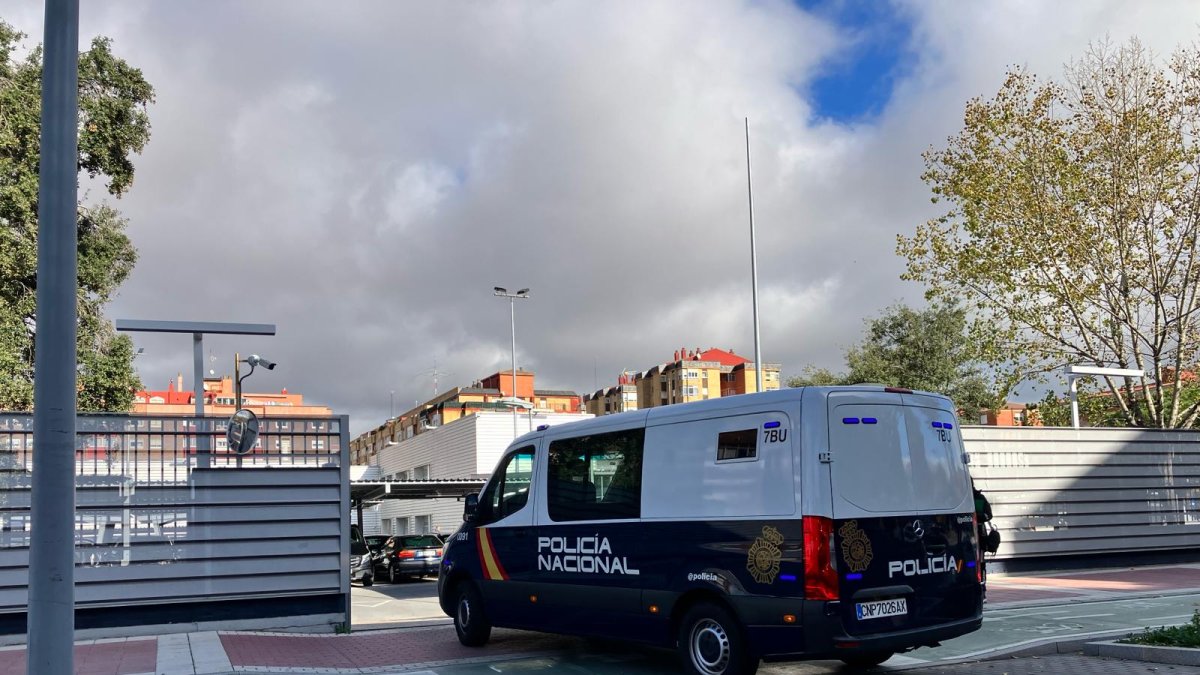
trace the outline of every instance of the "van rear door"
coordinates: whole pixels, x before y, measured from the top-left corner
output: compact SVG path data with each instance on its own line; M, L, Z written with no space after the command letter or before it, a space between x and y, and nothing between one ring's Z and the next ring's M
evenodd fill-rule
M971 493L955 417L948 401L938 397L862 391L830 393L828 404L829 444L836 557L844 628L853 635L912 629L965 619L979 611L979 583L976 575Z

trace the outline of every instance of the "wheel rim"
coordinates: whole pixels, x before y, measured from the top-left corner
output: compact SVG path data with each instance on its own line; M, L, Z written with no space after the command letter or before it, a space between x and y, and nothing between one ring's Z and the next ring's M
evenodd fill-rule
M465 595L460 599L457 614L457 619L460 627L465 630L470 624L470 604L468 599Z
M389 581L392 583L397 583L398 579L398 575L397 575L395 567L389 567Z
M703 619L695 624L691 632L689 653L693 664L699 672L709 675L722 675L728 667L731 659L731 646L729 636L725 629L717 622L711 619Z

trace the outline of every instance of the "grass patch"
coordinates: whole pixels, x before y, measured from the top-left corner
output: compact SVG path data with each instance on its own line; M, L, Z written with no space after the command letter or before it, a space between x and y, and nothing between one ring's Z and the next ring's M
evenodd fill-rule
M1132 635L1121 642L1146 645L1159 646L1193 648L1200 648L1200 610L1195 610L1190 623L1180 626L1170 627L1148 628L1138 635Z

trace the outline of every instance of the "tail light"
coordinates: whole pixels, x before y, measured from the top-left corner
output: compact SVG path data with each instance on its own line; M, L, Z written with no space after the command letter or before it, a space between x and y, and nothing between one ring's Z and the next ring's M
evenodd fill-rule
M436 551L436 555L440 557L441 556L443 555L443 550L442 548L438 548Z
M403 559L411 559L415 557L415 552L412 550L401 550L397 555L398 558Z
M805 598L809 600L837 600L839 595L839 581L832 557L833 521L827 518L814 516L806 516L802 518L803 532L803 548L805 583Z

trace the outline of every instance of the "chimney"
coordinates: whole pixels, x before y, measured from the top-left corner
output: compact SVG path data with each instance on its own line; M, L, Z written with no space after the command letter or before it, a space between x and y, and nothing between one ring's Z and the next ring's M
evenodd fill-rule
M177 377L176 391L183 391L183 381L182 374L178 372Z

